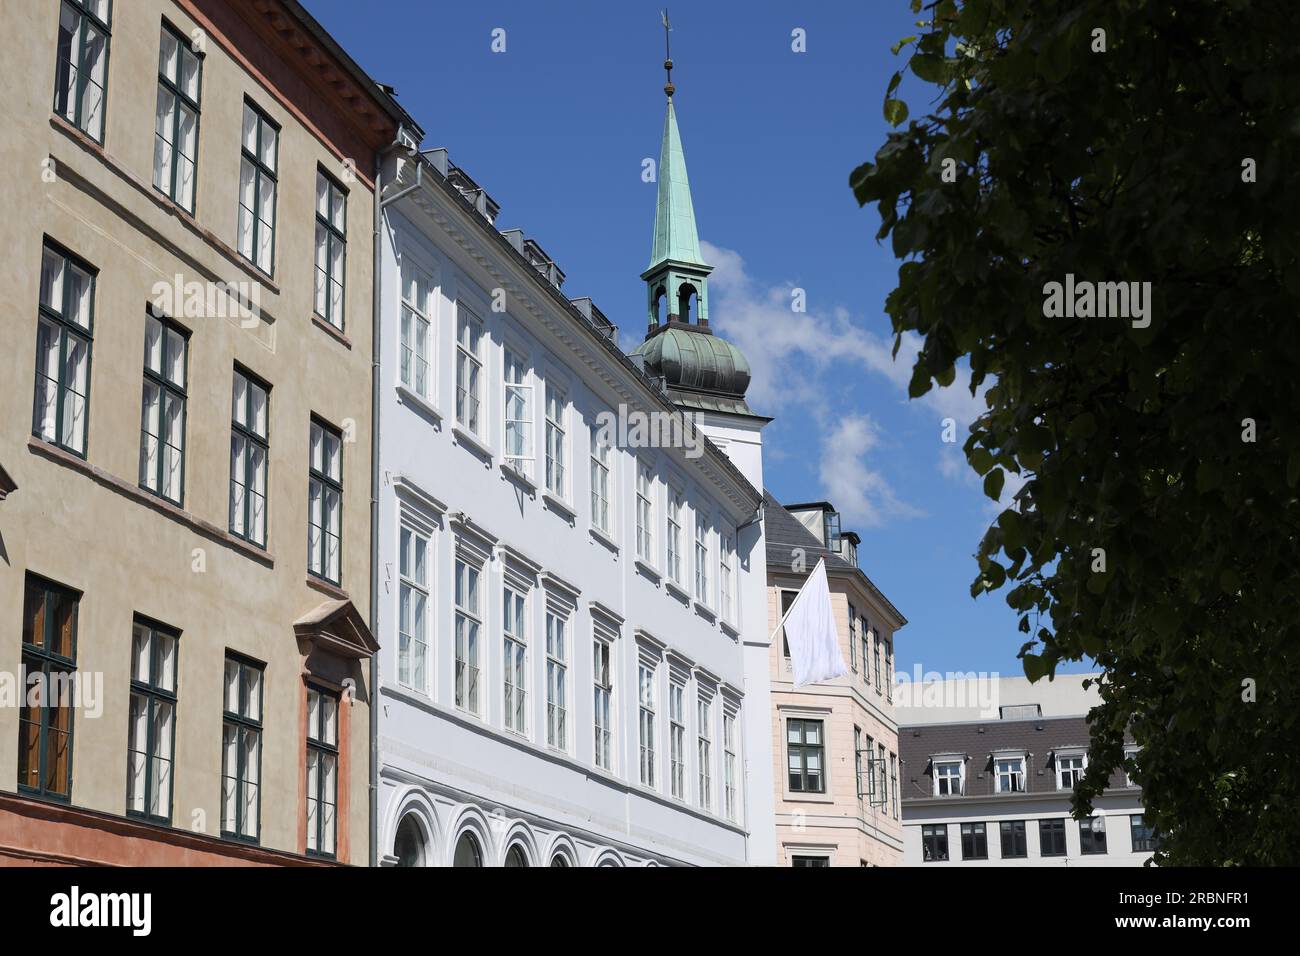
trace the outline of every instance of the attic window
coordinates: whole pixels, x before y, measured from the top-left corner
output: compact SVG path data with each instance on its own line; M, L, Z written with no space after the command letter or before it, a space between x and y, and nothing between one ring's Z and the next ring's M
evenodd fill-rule
M837 512L829 511L824 514L824 543L827 548L837 553L841 553L843 549L840 526L840 517Z
M1035 702L1031 704L1009 705L1000 708L1000 718L1004 720L1026 720L1035 719L1041 716L1041 706Z

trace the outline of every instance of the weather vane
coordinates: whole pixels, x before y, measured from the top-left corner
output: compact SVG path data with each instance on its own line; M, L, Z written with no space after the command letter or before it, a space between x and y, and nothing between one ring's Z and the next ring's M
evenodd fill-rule
M673 65L670 49L670 37L671 27L667 9L666 8L660 12L665 33L665 60L664 65L667 75L667 80L664 90L667 96L671 98L676 90L671 78L671 73Z

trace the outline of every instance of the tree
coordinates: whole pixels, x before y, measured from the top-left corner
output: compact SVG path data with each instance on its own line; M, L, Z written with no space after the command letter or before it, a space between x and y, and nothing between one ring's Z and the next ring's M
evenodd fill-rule
M1300 167L1300 32L1292 3L1270 0L940 0L925 7L921 30L895 47L934 99L932 113L909 122L896 73L885 96L884 115L895 128L874 157L849 177L858 202L879 206L880 230L902 262L886 307L897 337L910 330L924 338L909 387L913 397L954 381L957 362L969 362L972 392L985 387L986 410L972 426L964 453L996 500L1010 472L1026 482L979 543L973 595L1002 589L1029 640L1019 652L1028 678L1051 677L1059 662L1092 659L1105 673L1093 712L1089 766L1073 807L1082 816L1123 761L1126 728L1142 748L1135 769L1149 820L1165 838L1156 862L1179 864L1293 864L1300 861L1300 722L1295 705L1300 676L1300 189L1292 181Z

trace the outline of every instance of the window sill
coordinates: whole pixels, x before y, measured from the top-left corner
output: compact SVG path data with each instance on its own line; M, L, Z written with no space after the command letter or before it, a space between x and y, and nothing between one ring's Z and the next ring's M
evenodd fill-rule
M695 610L698 615L706 619L712 623L717 621L716 613L705 603L695 598L692 603Z
M349 350L353 347L350 338L340 329L336 327L313 312L311 317L313 324L333 338Z
M431 402L405 385L399 383L394 387L401 403L407 404L420 411L441 421L443 417L441 411Z
M88 463L84 458L32 436L28 442L29 451L80 473L108 488L188 527L207 538L232 549L269 568L274 568L274 558L264 550L248 543L158 496Z
M558 513L565 517L572 523L576 518L576 509L562 499L548 491L543 493L542 497L549 509Z
M593 526L589 529L590 535L616 555L621 551L620 547L609 534Z
M520 486L532 496L536 496L538 489L537 483L528 475L509 462L504 461L499 464L499 469L505 478Z
M740 628L731 623L720 619L718 623L720 627L725 633L734 638L739 638L741 634Z
M665 585L668 591L683 602L690 602L691 598L689 592L683 587L671 578L665 579Z
M350 600L350 595L339 586L308 572L306 576L306 583L311 587L336 599L343 600Z
M826 792L819 793L797 792L786 791L783 796L784 800L788 802L820 803L831 804L835 802L833 796Z
M637 558L634 563L636 568L640 570L645 576L653 581L658 586L662 579L660 572L643 559Z
M452 425L452 431L460 444L466 447L490 464L494 456L493 451L484 440L460 424Z

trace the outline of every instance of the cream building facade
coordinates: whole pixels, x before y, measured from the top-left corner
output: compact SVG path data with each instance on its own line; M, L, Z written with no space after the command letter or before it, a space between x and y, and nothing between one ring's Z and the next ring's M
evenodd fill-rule
M851 672L845 677L795 690L788 648L778 632L769 653L772 694L770 729L773 741L777 866L901 866L904 846L900 807L898 730L894 712L893 671L895 634L907 621L858 566L857 534L840 531L838 514L825 502L782 507L768 492L764 505L770 628L775 631L813 568L824 558L841 653Z
M9 308L0 333L0 469L8 476L0 505L0 671L11 694L0 709L0 862L143 864L366 862L368 849L370 595L372 200L377 155L394 140L406 116L292 0L2 0L0 54L9 88L0 108L0 156L8 172L0 188L11 239L0 272ZM28 698L24 675L74 675L78 698Z

